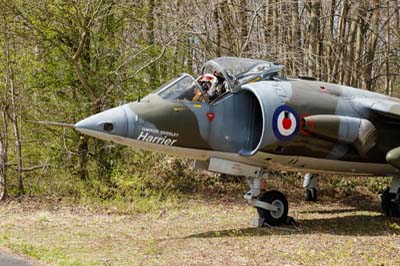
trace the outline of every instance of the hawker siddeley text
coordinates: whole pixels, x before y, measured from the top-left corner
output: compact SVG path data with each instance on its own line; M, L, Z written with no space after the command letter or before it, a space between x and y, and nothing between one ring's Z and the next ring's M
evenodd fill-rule
M162 136L155 136L145 131L150 131L150 130L143 129L140 133L137 139L138 140L151 143L165 145L172 146L178 141L176 140L168 137L171 136L178 137L178 133L171 132L165 131L160 131L154 132L155 130L153 130L150 132L155 133L160 135Z

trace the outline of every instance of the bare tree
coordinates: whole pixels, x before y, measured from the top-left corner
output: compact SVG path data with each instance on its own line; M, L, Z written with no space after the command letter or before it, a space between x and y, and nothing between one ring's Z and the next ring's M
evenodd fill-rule
M0 99L0 106L2 107L0 111L0 119L2 123L1 122L0 131L0 200L4 200L7 196L7 168L8 158L7 154L8 146L8 121L6 113L7 111L7 105L4 100L5 99Z
M5 45L4 49L5 57L5 88L9 93L11 105L10 106L11 117L11 121L14 133L16 151L17 155L17 163L18 183L18 187L19 195L24 194L23 175L23 165L21 141L21 135L19 126L17 98L16 94L15 77L14 73L13 64L11 60L11 50L15 50L14 43L12 43L12 39L9 33L8 17L4 15L4 41ZM6 157L3 155L4 159Z
M371 18L369 23L370 27L369 39L366 45L366 56L364 64L365 64L364 70L363 81L364 88L368 90L372 90L373 80L372 72L374 64L375 52L377 46L379 34L379 26L380 26L379 22L381 13L380 4L380 0L371 0L371 5L372 11Z

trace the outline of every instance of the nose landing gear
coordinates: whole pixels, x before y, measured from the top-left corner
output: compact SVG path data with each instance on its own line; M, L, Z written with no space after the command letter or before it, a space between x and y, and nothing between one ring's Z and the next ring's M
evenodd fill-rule
M258 207L257 208L257 212L261 220L265 220L263 224L266 223L272 226L279 225L285 222L287 218L288 214L288 203L286 197L280 192L275 190L271 190L264 193L258 198L259 200L270 204L276 208L276 210L268 210Z
M248 201L249 205L256 207L259 218L258 219L258 226L263 226L266 224L272 226L279 225L283 223L287 220L288 216L288 202L285 196L281 192L274 190L268 191L261 194L261 178L250 178L249 182L250 190L243 197Z

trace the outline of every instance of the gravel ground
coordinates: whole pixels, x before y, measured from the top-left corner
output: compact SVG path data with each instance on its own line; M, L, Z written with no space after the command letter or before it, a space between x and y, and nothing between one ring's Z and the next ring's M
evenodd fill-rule
M72 206L47 205L13 201L0 205L0 245L38 260L47 265L210 265L381 265L400 265L400 221L386 218L376 211L372 210L366 211L347 204L292 203L290 213L300 224L300 231L290 227L269 229L252 227L250 221L255 214L255 210L241 203L227 203L211 200L193 200L181 207L146 214L128 215L121 215Z

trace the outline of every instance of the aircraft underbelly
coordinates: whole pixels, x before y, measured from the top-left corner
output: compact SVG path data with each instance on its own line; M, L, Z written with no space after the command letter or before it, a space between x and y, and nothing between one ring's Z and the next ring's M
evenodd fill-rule
M244 163L250 165L262 167L271 170L282 170L319 173L338 173L348 175L394 175L399 174L399 170L388 164L382 164L359 162L342 161L322 158L317 158L297 156L276 155L259 151L256 155L249 157L245 157L235 153L224 152L209 150L203 150L180 147L175 146L161 145L139 141L134 139L115 136L113 139L114 142L149 151L153 151L180 157L189 158L197 160L206 161L212 158L219 158ZM98 135L97 137L102 137Z
M271 163L270 167L278 170L282 170L318 173L338 173L348 175L364 175L368 176L379 175L377 176L395 175L399 173L399 170L388 164L384 164L363 162L343 161L323 158L319 158L295 156L285 156L268 154L264 154L264 157L269 159Z

